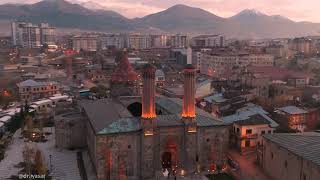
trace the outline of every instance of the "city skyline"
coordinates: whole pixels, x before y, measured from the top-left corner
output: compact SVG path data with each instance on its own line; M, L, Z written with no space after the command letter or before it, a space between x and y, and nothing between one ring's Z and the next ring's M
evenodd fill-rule
M106 9L112 10L116 11L129 18L142 17L146 15L159 12L177 4L182 4L195 7L198 7L211 12L216 15L224 17L230 17L240 12L245 9L254 9L268 15L279 15L287 17L295 21L301 21L320 22L320 17L317 11L314 7L319 6L320 2L316 0L308 0L308 4L306 1L300 0L295 1L295 4L292 4L290 0L228 0L165 0L161 1L147 0L138 0L134 2L127 0L111 0L102 2L98 0L66 0L70 2L79 4L89 2L86 6L95 6L100 5ZM35 3L41 0L28 0L24 1L20 0L0 0L0 4L13 3L17 3L21 4L25 3L30 4Z

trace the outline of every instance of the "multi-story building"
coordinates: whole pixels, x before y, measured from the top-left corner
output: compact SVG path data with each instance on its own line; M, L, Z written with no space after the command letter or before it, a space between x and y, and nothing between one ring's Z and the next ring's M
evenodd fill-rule
M43 44L48 44L50 45L55 44L56 40L55 29L54 27L50 27L49 24L45 23L41 23L39 26L24 22L13 22L11 23L12 35L12 41L14 46L18 46L28 48L37 48L41 46Z
M177 34L170 37L170 43L171 47L178 48L184 48L188 47L188 37L187 35Z
M128 48L135 49L149 49L151 46L151 37L148 35L133 34L129 34L128 37L128 41L127 39L128 44Z
M207 75L212 76L218 76L224 72L226 68L238 67L255 66L273 66L274 64L274 56L267 54L259 54L241 53L237 53L233 52L229 53L223 52L225 53L203 53L201 57L201 61L200 72Z
M234 122L233 127L233 134L232 134L235 139L236 144L235 144L238 149L243 153L254 150L258 145L262 144L262 135L268 133L268 134L272 134L274 130L274 128L270 127L270 122L263 117L263 116L257 114L252 116L251 116L247 119L236 121Z
M99 46L99 37L96 35L89 35L85 34L87 35L75 36L72 39L73 49L76 51L84 50L87 51L97 51L97 50Z
M167 47L168 43L168 36L166 35L151 35L151 47L158 48Z
M294 106L285 106L287 107L278 108L277 111L281 118L283 125L295 130L297 130L301 132L304 132L306 128L307 115L308 113L307 111L298 107Z
M261 107L257 105L250 103L245 106L237 110L235 114L228 116L222 117L223 121L229 124L232 124L231 137L230 135L231 140L231 144L233 145L243 153L250 152L256 148L257 146L262 144L262 134L272 134L278 125L274 120L269 117L269 113L267 112Z
M107 34L109 35L105 35L100 38L101 44L101 48L104 49L111 47L113 47L119 49L125 48L126 44L125 46L125 37L121 35L117 34Z
M48 23L42 23L38 26L40 26L40 30L41 38L40 36L41 42L41 44L45 44L52 45L56 44L56 28L54 27L50 27Z
M201 35L192 38L191 45L194 47L223 47L225 44L225 37L222 35Z
M211 49L209 48L200 48L202 49L196 48L192 48L192 63L194 67L195 67L198 72L200 72L201 65L202 55L204 53L211 51Z
M160 69L157 69L155 73L155 82L157 87L163 87L165 84L165 76L164 72Z
M23 103L23 101L34 101L41 98L49 97L55 94L59 94L60 92L60 87L58 83L56 82L37 82L33 80L27 80L17 84L20 99Z
M312 53L312 40L307 38L301 37L303 38L297 38L290 40L289 41L289 48L293 50L298 51L300 53L302 53L308 55Z

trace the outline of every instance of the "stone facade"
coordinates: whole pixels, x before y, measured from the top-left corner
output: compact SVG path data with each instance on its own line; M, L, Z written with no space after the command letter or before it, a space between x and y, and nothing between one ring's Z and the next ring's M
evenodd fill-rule
M185 126L169 127L162 127L156 129L153 136L145 136L142 131L122 134L100 135L95 136L90 126L87 129L87 139L89 148L89 152L99 180L107 180L125 179L129 180L146 179L153 179L157 176L161 175L163 168L163 162L167 151L171 154L171 166L179 171L183 170L187 173L212 170L216 166L223 166L225 162L225 154L228 142L228 129L226 126L216 127L199 127L196 133L187 133Z

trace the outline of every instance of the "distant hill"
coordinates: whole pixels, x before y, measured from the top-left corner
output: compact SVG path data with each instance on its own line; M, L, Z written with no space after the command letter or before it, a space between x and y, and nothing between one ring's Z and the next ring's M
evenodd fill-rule
M21 20L30 21L36 23L47 22L55 26L62 27L74 28L91 29L113 31L125 31L130 29L129 20L121 15L113 11L100 10L98 11L93 11L83 7L77 4L72 4L66 1L62 0L46 0L30 5L20 5L8 4L0 6L0 19Z
M183 5L176 5L171 7L164 11L146 16L142 18L137 18L133 20L137 25L142 26L147 26L160 29L171 32L205 32L203 33L218 32L221 25L222 27L225 20L224 19L204 10L197 8L187 6Z
M229 37L248 38L263 38L286 37L313 35L320 35L320 24L308 22L296 22L284 17L278 15L270 16L257 11L248 9L241 12L230 18L223 18L202 9L191 7L184 5L176 5L158 13L151 14L141 18L129 19L114 11L107 10L99 4L87 2L87 3L72 4L64 0L45 0L38 3L27 5L10 4L0 5L0 20L24 20L36 23L43 22L47 22L57 27L90 30L114 32L140 31L143 32L160 32L183 33L216 33L223 34Z

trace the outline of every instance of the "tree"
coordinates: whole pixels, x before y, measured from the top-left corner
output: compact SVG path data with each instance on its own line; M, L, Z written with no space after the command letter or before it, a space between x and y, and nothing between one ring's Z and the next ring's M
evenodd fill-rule
M106 87L102 85L97 85L99 86L92 87L90 90L91 92L96 94L97 97L106 97L107 95L107 89Z
M26 143L25 147L24 145L23 154L23 159L26 166L26 173L31 174L33 161L35 154L35 148L34 144L30 143Z
M35 169L39 175L43 175L46 174L48 169L47 170L47 166L43 158L42 152L38 149L37 150L35 154L35 158L34 161L35 165Z

